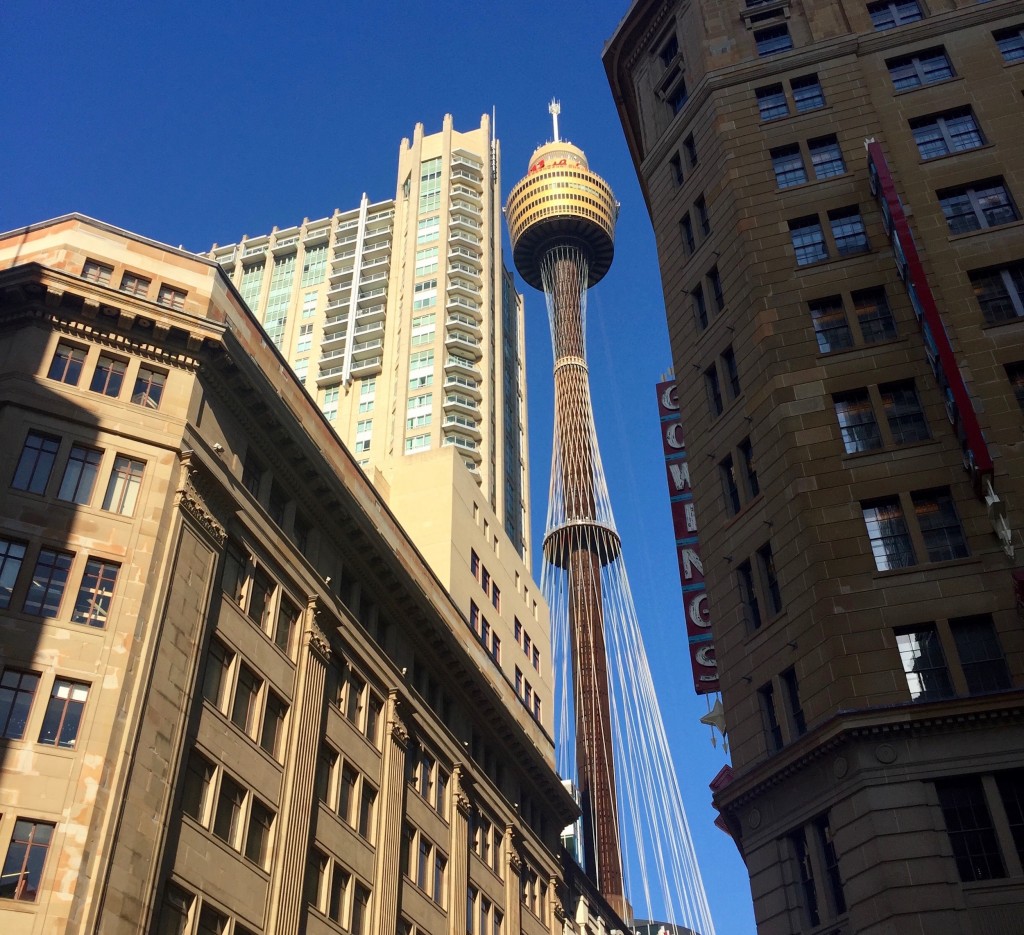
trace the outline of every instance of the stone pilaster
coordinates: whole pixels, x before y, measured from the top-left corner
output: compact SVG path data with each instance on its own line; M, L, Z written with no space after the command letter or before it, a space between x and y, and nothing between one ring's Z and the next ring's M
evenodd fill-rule
M467 930L467 893L469 882L469 823L471 803L467 793L468 779L461 766L457 765L453 769L451 784L452 798L450 817L449 868L448 935L463 935Z
M286 763L271 882L272 890L268 931L274 935L299 935L304 908L303 891L315 796L315 776L322 736L326 673L330 655L329 640L316 621L315 598L310 598L304 618L304 638L299 657L295 697L293 701L287 748L291 752Z
M505 932L519 933L521 929L521 915L522 909L520 875L522 871L522 860L518 848L518 833L510 823L506 828L504 836L505 884Z
M372 935L394 935L397 926L399 889L403 869L400 865L401 842L403 815L403 797L405 793L405 768L409 739L409 730L401 715L401 702L396 690L389 693L386 710L381 782L379 798L375 875L371 913Z

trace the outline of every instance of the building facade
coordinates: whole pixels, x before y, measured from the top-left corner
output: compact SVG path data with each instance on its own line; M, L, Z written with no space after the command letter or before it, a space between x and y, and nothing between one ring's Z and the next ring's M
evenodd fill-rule
M221 265L322 412L374 482L444 584L473 621L480 640L520 688L522 703L551 729L550 641L547 609L531 577L523 302L501 257L500 148L486 115L476 129L460 133L446 114L440 133L426 135L421 124L400 145L395 198L371 203L364 194L359 207L214 249L207 255Z
M216 264L76 214L0 236L0 318L3 374L0 565L0 928L11 935L73 932L250 935L276 933L556 935L565 929L604 935L623 927L585 884L562 869L558 834L578 811L554 771L551 737L520 701L445 589Z
M604 61L656 234L689 469L700 523L702 558L735 778L714 796L747 865L760 933L1015 932L1024 888L1023 625L1019 593L1024 499L1024 174L1021 167L1024 18L1017 3L944 0L731 3L637 0L606 45Z

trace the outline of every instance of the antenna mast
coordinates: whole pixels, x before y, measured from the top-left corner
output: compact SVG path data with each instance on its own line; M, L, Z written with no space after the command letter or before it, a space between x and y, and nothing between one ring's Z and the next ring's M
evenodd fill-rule
M560 142L558 122L558 117L560 113L560 102L555 99L552 99L548 106L548 110L552 117L553 121L553 129L554 133L553 142Z

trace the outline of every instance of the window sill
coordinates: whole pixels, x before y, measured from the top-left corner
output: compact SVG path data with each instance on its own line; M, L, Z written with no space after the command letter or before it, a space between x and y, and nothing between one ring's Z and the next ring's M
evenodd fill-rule
M975 153L987 150L991 150L995 148L993 143L987 143L977 147L947 153L937 156L925 159L923 158L919 160L919 165L924 166L935 164L953 158L963 156L969 153Z
M916 449L938 448L939 444L938 439L930 438L902 444L884 445L867 451L851 452L845 452L842 457L843 462L851 461L855 462L860 461L868 462L877 457L888 462L895 453L907 451L912 452Z
M949 239L950 243L958 243L975 237L993 232L1024 228L1024 220L1018 218L1017 220L998 225L981 227L975 230L959 234L950 234Z
M963 76L954 75L952 77L933 82L923 83L915 86L893 91L893 96L896 97L907 95L930 88L946 86L958 82L963 82Z
M795 264L795 270L802 273L803 272L829 266L835 263L856 259L861 257L874 255L876 251L869 247L868 249L843 253L838 253L834 256L829 256L821 260L817 260L803 265Z
M810 115L818 115L832 111L831 105L826 105L822 107L811 108L801 111L796 111L768 119L760 118L760 125L765 126L777 124L781 124L785 121L792 120Z
M1024 325L1024 316L1019 316L1013 319L995 322L984 322L981 327L983 331L987 331L995 329L1007 328L1009 326L1017 326Z
M819 360L833 358L843 354L849 354L867 351L871 353L876 353L877 349L907 343L907 338L903 336L897 336L897 337L882 341L865 344L859 344L848 347L830 351L823 351L819 350L816 356Z
M823 178L810 179L805 182L790 186L778 188L777 191L781 193L785 193L804 190L816 185L820 185L838 179L847 179L852 178L854 174L848 170L845 172Z
M919 562L914 565L898 569L876 570L871 574L874 579L889 579L901 576L924 572L930 573L947 569L974 565L981 566L981 556L969 556L961 559L955 559L938 562Z

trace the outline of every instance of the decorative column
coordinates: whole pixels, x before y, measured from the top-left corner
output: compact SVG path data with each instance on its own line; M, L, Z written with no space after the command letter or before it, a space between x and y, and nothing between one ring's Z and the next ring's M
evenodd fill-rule
M467 895L469 883L469 824L471 805L466 788L470 782L461 765L455 765L452 774L452 803L450 820L448 930L449 935L464 935L467 931Z
M374 888L372 894L371 922L373 935L395 935L397 925L399 887L403 870L400 863L406 759L409 740L409 730L401 715L402 702L396 690L391 690L387 702L379 804Z
M274 935L299 935L304 909L303 889L310 840L315 792L315 772L320 753L327 667L330 659L329 640L317 621L316 597L310 597L304 615L304 642L300 653L287 748L290 752L286 761L278 826L277 845L274 850L268 931Z
M521 932L521 885L522 859L518 849L518 834L513 825L509 824L506 828L504 836L505 868L505 931L517 935Z

